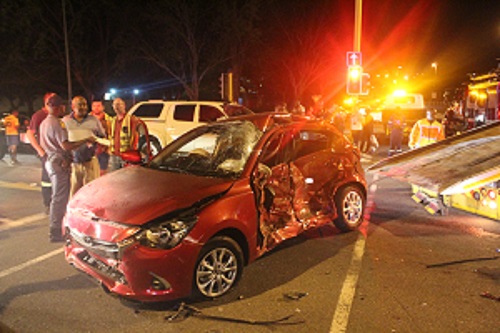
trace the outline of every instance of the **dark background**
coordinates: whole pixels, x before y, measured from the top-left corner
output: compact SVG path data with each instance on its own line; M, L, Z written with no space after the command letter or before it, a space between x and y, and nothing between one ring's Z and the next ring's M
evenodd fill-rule
M69 68L72 86L71 95L83 95L89 99L102 98L110 88L118 89L117 95L133 101L152 98L171 99L220 99L219 79L220 73L232 71L241 88L239 94L245 104L255 109L272 109L277 102L301 100L308 107L312 102L311 95L321 95L329 103L337 103L345 94L346 52L353 50L354 0L321 0L311 1L289 0L206 1L182 0L156 1L66 0L58 2L43 0L10 1L0 0L0 110L7 111L17 108L26 109L28 114L36 110L39 99L46 91L55 91L69 98L65 49L67 44L69 55ZM364 70L372 75L402 68L410 75L437 76L441 88L455 87L466 81L469 73L484 73L496 67L500 42L500 0L461 1L451 0L400 1L396 0L363 0L362 50ZM430 66L434 61L438 64L437 71ZM140 94L133 96L133 89L138 89ZM64 30L63 8L67 24Z

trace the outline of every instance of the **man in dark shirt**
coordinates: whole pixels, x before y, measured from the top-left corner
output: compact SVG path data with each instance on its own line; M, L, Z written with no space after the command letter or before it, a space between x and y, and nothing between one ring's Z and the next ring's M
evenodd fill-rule
M41 109L34 113L31 119L29 126L27 130L27 136L31 145L36 151L41 162L41 183L43 203L45 207L46 214L49 214L50 205L51 197L51 188L52 186L47 172L45 168L45 162L47 157L44 149L40 146L39 139L39 130L41 122L48 116L47 105L47 100L53 93L49 92L44 95L44 105Z

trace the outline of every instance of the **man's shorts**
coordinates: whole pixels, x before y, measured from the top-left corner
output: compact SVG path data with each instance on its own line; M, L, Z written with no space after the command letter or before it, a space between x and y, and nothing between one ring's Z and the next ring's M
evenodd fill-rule
M19 137L19 135L6 135L6 142L7 146L18 146L20 142Z

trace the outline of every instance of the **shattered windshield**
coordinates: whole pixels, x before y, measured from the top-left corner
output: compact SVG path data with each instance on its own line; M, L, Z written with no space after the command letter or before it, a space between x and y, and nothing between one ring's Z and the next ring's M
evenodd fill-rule
M244 168L251 153L255 145L261 137L262 133L255 125L247 121L240 121L236 122L228 122L209 125L201 127L178 139L170 145L152 160L150 167L155 169L181 173L212 177L231 178L239 177Z

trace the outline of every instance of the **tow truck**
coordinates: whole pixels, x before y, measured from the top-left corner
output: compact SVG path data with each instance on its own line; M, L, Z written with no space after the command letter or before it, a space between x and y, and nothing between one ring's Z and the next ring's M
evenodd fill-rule
M455 208L500 221L500 121L495 121L427 146L402 153L390 158L385 159L369 167L368 171L407 182L412 185L413 199L422 205L429 213L447 215L449 206Z

